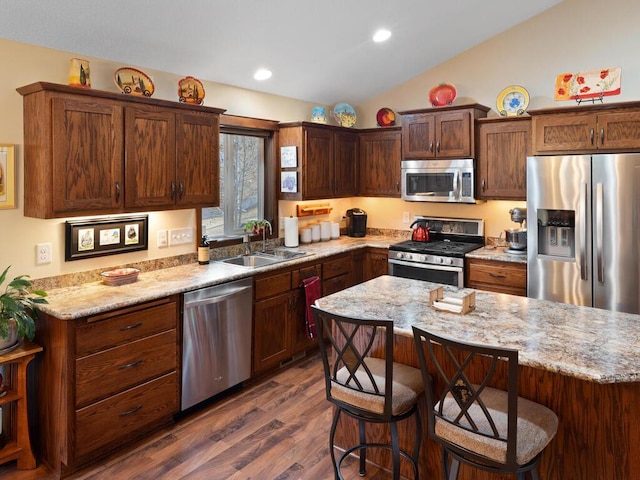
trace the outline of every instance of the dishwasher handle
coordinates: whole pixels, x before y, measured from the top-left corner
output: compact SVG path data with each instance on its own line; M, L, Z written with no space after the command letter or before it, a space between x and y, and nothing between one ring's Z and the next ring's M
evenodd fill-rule
M184 306L186 308L192 308L204 305L216 304L224 301L231 297L235 296L247 290L252 289L252 286L245 286L241 287L235 288L225 293L226 294L216 295L202 299L195 300L191 301L185 301Z

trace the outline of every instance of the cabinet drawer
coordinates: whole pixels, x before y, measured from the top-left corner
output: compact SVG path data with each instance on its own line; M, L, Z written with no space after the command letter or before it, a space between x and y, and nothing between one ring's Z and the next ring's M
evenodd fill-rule
M508 281L509 286L516 288L526 288L526 271L525 267L511 265L506 262L497 262L494 264L474 264L470 265L469 274L469 281L474 282L492 284L503 284Z
M340 276L334 277L323 281L322 286L322 290L324 296L329 295L345 289L350 286L350 274L345 274Z
M322 278L327 279L341 275L350 272L351 268L351 256L345 256L331 260L324 263L322 267Z
M110 444L119 445L126 441L127 436L154 424L159 424L161 420L170 418L179 409L177 377L176 371L131 389L82 409L76 410L76 457L80 457Z
M177 361L176 331L175 329L80 358L76 360L76 406L80 407L131 387L139 383L176 369Z
M81 356L119 345L167 330L177 328L177 306L174 300L165 299L160 301L146 304L146 308L138 306L131 309L118 310L109 314L89 318L87 323L81 324L76 328L76 356Z
M320 264L316 265L313 265L295 270L291 272L291 289L299 288L303 280L311 277L316 276L321 277L321 273L322 269Z
M264 277L255 279L255 298L256 300L269 297L290 291L291 279L291 272L284 273Z

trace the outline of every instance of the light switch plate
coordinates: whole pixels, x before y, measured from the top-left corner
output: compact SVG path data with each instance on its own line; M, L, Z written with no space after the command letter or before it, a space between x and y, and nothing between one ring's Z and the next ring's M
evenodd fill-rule
M173 229L169 230L169 246L185 244L189 244L194 242L193 228L188 227L184 228Z
M168 247L168 234L167 230L158 230L157 235L157 247L160 248Z

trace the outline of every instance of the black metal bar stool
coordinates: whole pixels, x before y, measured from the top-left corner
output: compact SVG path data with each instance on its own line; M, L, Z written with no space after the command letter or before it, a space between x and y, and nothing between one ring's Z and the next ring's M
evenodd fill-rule
M336 407L330 433L330 451L336 479L342 479L340 467L344 459L353 452L359 450L360 475L366 475L366 449L372 447L386 448L392 451L393 479L400 479L400 460L402 456L411 462L415 480L418 479L418 457L422 434L421 423L416 403L424 390L423 380L419 369L393 361L393 320L349 318L331 313L312 306L325 374L327 400L333 403ZM346 449L337 461L334 450L334 441L337 424L342 413L357 420L359 429L359 443ZM406 452L399 447L397 422L411 416L415 417L416 437L412 454ZM365 426L368 422L390 424L391 444L367 443Z

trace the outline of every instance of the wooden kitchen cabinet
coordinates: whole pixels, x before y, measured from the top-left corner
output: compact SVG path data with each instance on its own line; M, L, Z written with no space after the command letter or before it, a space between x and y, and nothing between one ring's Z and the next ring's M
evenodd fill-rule
M63 320L41 313L35 336L44 348L37 376L37 424L39 428L37 439L41 459L55 475L64 476L170 422L180 409L179 343L178 326L179 296L172 296L76 320Z
M377 248L369 247L366 252L364 267L364 282L383 275L388 274L389 269L388 264L388 248Z
M346 128L316 124L308 122L298 122L294 123L281 124L279 135L281 146L295 146L297 151L297 165L295 169L298 175L298 192L292 193L281 192L280 198L284 200L297 200L320 199L354 196L357 192L358 132Z
M359 153L359 184L358 195L365 196L400 197L400 192L402 149L402 133L400 127L388 127L390 128L361 130L359 140L360 144Z
M533 146L535 154L589 153L598 152L604 153L636 150L640 149L640 102L625 102L621 103L532 110L527 112L532 116L532 124Z
M532 155L531 138L531 119L527 117L512 117L508 118L486 118L477 120L477 197L484 200L497 199L526 200L526 157Z
M343 254L334 256L323 262L322 269L322 295L326 296L352 286L354 282L352 272L352 258L350 254Z
M490 108L477 104L472 105L452 106L399 112L402 117L402 150L404 159L433 159L437 158L448 159L475 158L475 145L474 136L476 119L485 117Z
M527 284L527 268L526 263L520 263L479 259L466 257L465 261L466 265L466 287L495 292L500 293L505 293L522 296L526 296Z
M219 116L224 110L119 94L90 89L84 89L42 82L17 89L23 95L24 117L25 199L24 216L48 218L101 214L110 214L202 206L219 205L218 167L219 135Z
M280 269L275 273L271 272L256 276L254 291L254 328L253 365L254 373L259 373L278 366L285 361L309 348L315 347L317 340L308 338L306 334L306 325L305 321L306 309L305 292L301 285L304 279L314 276L321 277L321 265L317 263L295 268Z

